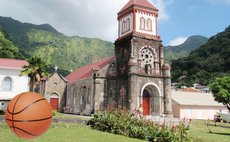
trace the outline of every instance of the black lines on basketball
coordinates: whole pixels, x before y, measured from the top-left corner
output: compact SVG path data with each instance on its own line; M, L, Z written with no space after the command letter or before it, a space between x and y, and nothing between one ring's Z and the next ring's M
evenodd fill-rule
M22 97L22 96L24 93L18 97L13 107L13 108L12 112L13 113L14 113L15 108L18 101L19 101L20 97ZM20 137L15 130L15 128L13 120L14 120L14 116L12 113L12 122L12 126L16 135L19 137Z
M46 100L44 97L37 93L33 92L26 92L16 96L9 102L6 113L6 122L12 132L16 134L19 137L26 139L33 139L43 134L44 132L48 130L52 121L52 109L50 105Z
M52 118L52 116L49 117L40 119L30 120L16 120L6 119L6 120L14 122L31 122L42 121L47 120Z
M39 135L32 134L20 128L11 126L10 128L17 129L24 132L24 133L28 134L32 136L37 136Z
M43 98L38 100L37 100L33 102L25 107L20 111L15 113L13 112L11 112L7 109L10 114L14 115L18 114L22 112L28 108L32 105L36 103L47 99ZM16 104L15 103L15 105L16 105Z

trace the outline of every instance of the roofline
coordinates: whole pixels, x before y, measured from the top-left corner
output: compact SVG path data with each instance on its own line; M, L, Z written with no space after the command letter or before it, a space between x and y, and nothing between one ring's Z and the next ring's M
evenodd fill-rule
M76 81L71 83L67 83L67 84L71 84L77 82L77 81L81 81L87 79L94 79L93 74L93 72L90 77L82 78L78 80L76 80ZM111 64L111 63L117 59L115 57L113 60L110 64L108 64L99 70L96 71L96 72L101 70L105 68ZM96 76L95 78L97 78ZM93 69L93 68L92 67L92 69Z
M68 82L67 85L73 84L79 81L82 81L88 79L93 79L93 76L90 77L82 78L73 82L69 83L71 82Z
M199 107L197 106L208 107L225 107L227 109L224 105L197 105L193 104L187 105L183 104L179 104L179 105L184 106L195 106Z
M132 9L145 10L147 12L154 12L155 13L156 11L156 14L159 10L156 8L157 9L153 8L152 8L140 5L135 4L133 5L132 5L123 10L121 9L117 14L119 15L128 11Z
M225 107L225 106L221 104L217 105L204 105L190 104L182 104L172 98L172 101L179 105L184 106L196 106L194 107L199 106L212 107Z
M21 70L23 69L23 67L19 68L20 67L12 67L0 66L1 69L8 69Z

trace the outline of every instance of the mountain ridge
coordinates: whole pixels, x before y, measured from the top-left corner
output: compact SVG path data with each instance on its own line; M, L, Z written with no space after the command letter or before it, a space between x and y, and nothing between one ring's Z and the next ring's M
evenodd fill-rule
M83 66L104 58L114 55L114 44L111 42L105 41L98 38L93 38L74 36L67 36L59 32L49 24L43 24L37 25L29 23L24 23L14 19L10 17L4 17L0 16L0 29L2 29L6 39L12 42L15 47L18 47L20 53L26 58L33 56L38 56L44 59L49 64L52 66L58 65L61 72L64 76L71 70L73 70L78 67ZM201 36L193 36L187 39L183 44L176 46L167 46L164 48L165 52L165 58L170 62L174 59L187 56L190 52L205 42L206 38ZM196 41L195 45L193 42ZM194 45L196 46L190 46Z
M230 26L228 26L224 31L220 32L213 36L209 38L207 43L198 48L190 53L189 56L175 60L172 62L172 66L173 70L172 71L173 81L177 81L177 79L181 76L186 76L187 78L187 82L191 84L194 83L199 83L207 85L207 84L211 83L214 78L219 76L230 75Z
M114 47L113 43L96 38L87 38L76 36L70 37L58 32L58 31L48 24L36 25L28 23L23 23L12 18L8 17L4 17L0 16L0 26L4 33L6 38L14 44L18 48L25 58L28 58L32 56L38 56L44 59L49 64L52 66L58 65L60 70L65 76L69 71L81 66L89 64L94 61L107 57L114 55Z
M208 38L200 35L195 35L191 36L187 39L181 44L176 46L165 46L164 51L166 60L171 63L171 61L176 59L188 56L190 52L196 49L207 42L208 40Z

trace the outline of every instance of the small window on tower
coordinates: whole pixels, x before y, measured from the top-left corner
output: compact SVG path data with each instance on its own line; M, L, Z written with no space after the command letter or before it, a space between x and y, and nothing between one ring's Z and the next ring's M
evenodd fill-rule
M147 74L151 74L151 65L150 64L146 64L145 67L145 73Z
M149 19L147 19L146 26L147 29L146 30L152 31L152 21L149 17Z
M122 23L122 32L125 32L126 28L126 22L124 20Z
M140 29L145 29L145 21L144 17L141 17L140 20Z
M126 26L127 28L126 29L127 31L130 30L130 19L128 18L126 22Z

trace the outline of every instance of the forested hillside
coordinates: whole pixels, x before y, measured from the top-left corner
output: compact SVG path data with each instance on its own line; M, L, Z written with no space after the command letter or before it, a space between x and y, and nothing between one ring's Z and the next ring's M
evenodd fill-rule
M164 49L165 57L168 62L171 63L171 61L176 59L188 56L190 52L196 49L202 45L206 43L207 43L208 38L205 38L207 37L196 35L198 36L192 36L188 38L185 42L177 46L166 46Z
M39 25L35 25L27 23L22 23L11 18L5 17L0 17L0 26L4 32L5 37L10 41L17 47L19 48L20 52L25 58L29 58L31 56L38 56L43 58L46 62L52 66L57 65L65 76L70 70L74 70L77 67L91 63L103 58L114 55L114 47L113 43L97 39L78 37L77 36L71 37L66 36L60 33L51 26L47 24ZM17 49L14 50L17 51Z
M191 52L189 56L176 60L172 62L172 71L173 81L177 81L179 77L184 76L188 77L187 78L187 82L191 84L197 82L195 83L209 84L215 77L225 75L230 75L230 26L229 26L222 32L221 32L216 35L211 37L206 44L205 44L199 48Z
M17 47L13 45L13 43L5 38L4 34L1 29L0 27L0 57L3 58L10 58L23 59L23 57L20 53L18 48Z
M81 66L86 65L101 59L107 57L114 55L114 46L112 42L109 42L98 39L86 38L76 36L72 37L66 36L58 31L48 24L38 25L27 23L22 23L9 17L0 17L0 25L1 29L0 36L1 42L0 53L0 57L9 58L22 58L26 59L32 56L39 56L50 65L50 67L57 65L62 74L65 75L76 68ZM207 42L207 38L200 36L192 36L186 40L183 44L176 46L171 46L165 47L165 54L166 60L171 63L171 60L186 56L193 50L197 48L201 45Z

